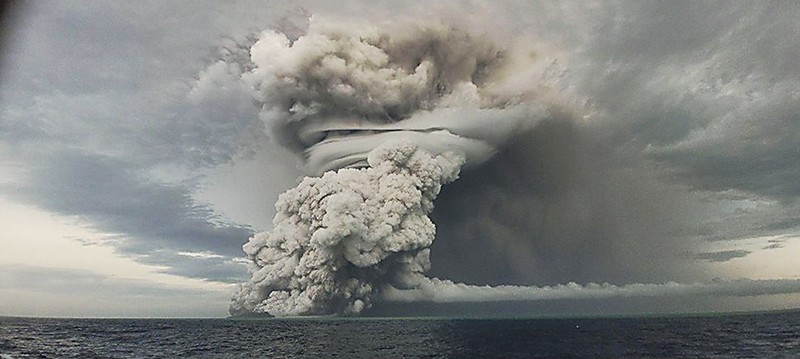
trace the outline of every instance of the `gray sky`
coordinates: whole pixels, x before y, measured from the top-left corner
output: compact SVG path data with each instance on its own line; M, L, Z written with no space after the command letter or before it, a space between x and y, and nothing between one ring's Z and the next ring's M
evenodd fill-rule
M224 316L233 284L247 278L240 247L254 231L269 229L275 198L303 175L295 158L269 138L254 100L232 83L199 81L214 63L242 55L241 46L263 29L301 27L305 15L381 21L430 12L457 19L464 25L546 44L563 68L561 93L571 114L555 117L514 143L487 165L462 174L461 179L444 189L432 217L440 232L432 248L432 275L475 284L550 285L572 281L618 284L709 281L714 278L800 279L800 181L800 79L795 63L800 54L800 6L791 2L605 2L451 1L426 9L423 2L317 2L190 3L173 1L95 2L28 2L16 10L13 29L5 32L0 82L0 257L0 315L113 316ZM800 296L753 296L752 301L703 298L704 309L800 307Z

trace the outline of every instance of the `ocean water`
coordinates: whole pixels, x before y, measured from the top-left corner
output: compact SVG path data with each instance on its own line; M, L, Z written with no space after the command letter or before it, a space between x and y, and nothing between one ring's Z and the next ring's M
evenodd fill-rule
M0 358L348 358L800 358L800 311L771 313L678 317L543 319L407 319L343 318L305 319L60 319L0 317Z

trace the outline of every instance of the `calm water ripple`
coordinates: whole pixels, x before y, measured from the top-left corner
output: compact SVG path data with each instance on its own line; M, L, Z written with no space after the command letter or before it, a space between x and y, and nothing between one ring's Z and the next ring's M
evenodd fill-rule
M292 320L168 319L60 319L0 317L0 359L21 358L760 358L800 358L800 311L775 313L666 318L495 319L296 319Z

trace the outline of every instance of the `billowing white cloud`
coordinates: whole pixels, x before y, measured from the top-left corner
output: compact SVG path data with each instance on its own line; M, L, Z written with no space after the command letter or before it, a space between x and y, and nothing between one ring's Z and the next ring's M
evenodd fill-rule
M279 196L273 231L256 233L243 248L251 262L248 267L253 276L240 287L233 299L230 312L235 315L251 312L266 313L276 316L346 313L358 313L371 306L373 299L386 285L413 286L430 266L428 248L435 238L435 226L426 215L433 209L433 201L444 183L455 181L464 159L457 153L449 152L434 157L411 142L396 142L383 145L369 152L369 168L332 170L319 177L307 177L296 187Z

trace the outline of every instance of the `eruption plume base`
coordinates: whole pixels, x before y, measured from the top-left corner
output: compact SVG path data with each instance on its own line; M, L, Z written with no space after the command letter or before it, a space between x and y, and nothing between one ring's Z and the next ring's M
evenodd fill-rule
M326 172L322 177L306 177L297 187L282 194L277 201L273 231L255 234L243 248L251 262L249 268L253 278L242 285L234 297L230 310L233 315L251 312L268 313L275 316L357 313L370 306L373 297L386 285L403 288L415 282L430 265L428 248L435 237L435 226L426 215L433 209L433 200L439 192L442 184L456 180L464 157L450 152L434 156L412 144L401 142L383 145L370 152L367 158L370 167Z

